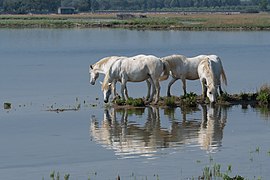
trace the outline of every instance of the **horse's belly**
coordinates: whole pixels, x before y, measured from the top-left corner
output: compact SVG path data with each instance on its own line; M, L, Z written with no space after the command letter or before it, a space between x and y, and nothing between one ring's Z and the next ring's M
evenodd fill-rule
M198 73L193 73L195 74L188 74L186 75L186 79L191 80L195 80L199 79Z
M128 75L128 79L126 80L133 82L140 82L144 81L149 78L149 75L148 74L140 73L138 74L130 74Z

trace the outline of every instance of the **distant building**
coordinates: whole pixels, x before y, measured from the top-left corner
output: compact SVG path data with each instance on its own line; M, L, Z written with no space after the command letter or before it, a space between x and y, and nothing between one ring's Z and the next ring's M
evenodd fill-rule
M58 10L58 14L75 14L75 8L73 7L59 7Z

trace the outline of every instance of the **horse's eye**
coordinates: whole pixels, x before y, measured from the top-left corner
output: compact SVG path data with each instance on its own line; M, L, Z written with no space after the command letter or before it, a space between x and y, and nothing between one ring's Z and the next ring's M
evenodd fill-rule
M209 94L212 94L212 92L209 92Z

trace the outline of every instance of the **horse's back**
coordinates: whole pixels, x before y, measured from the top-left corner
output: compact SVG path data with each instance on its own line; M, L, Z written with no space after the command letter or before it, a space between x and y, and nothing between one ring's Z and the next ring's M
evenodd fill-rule
M128 77L128 81L141 81L145 80L149 78L149 76L156 78L160 76L163 71L163 64L160 59L152 55L140 55L131 57L127 58L124 58L117 61L113 64L113 71L117 72L120 76L124 76Z

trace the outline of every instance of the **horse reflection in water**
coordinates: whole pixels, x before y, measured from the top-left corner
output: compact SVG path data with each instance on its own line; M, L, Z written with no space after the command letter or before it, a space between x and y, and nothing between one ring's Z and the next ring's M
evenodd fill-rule
M162 154L158 149L165 148L170 148L174 151L179 148L183 149L183 148L188 146L195 147L199 146L201 149L212 152L220 147L223 135L223 128L225 127L226 117L222 117L220 113L223 108L209 108L208 112L206 106L202 106L202 121L198 120L186 120L184 113L182 122L171 116L169 116L169 120L164 118L161 123L159 108L153 107L133 109L104 109L104 118L100 123L93 115L91 119L90 130L91 137L97 142L110 149L114 150L116 154L123 158L135 158L143 156L150 158L154 158ZM120 113L121 118L117 117ZM145 110L148 113L145 115Z
M220 146L222 145L223 131L224 128L226 124L227 118L227 111L226 109L219 106L210 107L209 106L208 111L206 106L202 106L202 112L203 110L202 117L201 127L200 129L198 139L199 139L199 143L201 146L201 148L209 152L213 152L217 151Z

